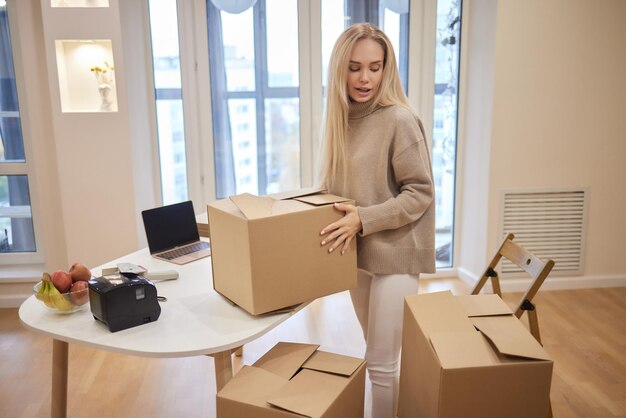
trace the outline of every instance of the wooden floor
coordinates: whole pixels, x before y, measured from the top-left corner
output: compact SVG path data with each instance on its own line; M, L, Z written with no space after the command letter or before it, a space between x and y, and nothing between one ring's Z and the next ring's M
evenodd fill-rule
M551 394L554 416L559 418L572 417L589 418L626 417L626 288L593 289L540 292L535 300L538 306L540 328L545 348L555 361ZM215 417L215 388L212 359L206 356L176 359L151 359L111 353L70 344L68 417ZM20 323L16 309L0 309L0 417L47 417L50 411L51 357L52 340L28 331ZM253 362L278 341L291 341L321 344L321 349L361 357L364 351L361 334L346 292L318 300L273 331L245 347L243 359L235 359L236 367ZM469 291L459 280L422 280L422 293L449 289L458 294ZM521 294L505 294L503 299L514 305Z

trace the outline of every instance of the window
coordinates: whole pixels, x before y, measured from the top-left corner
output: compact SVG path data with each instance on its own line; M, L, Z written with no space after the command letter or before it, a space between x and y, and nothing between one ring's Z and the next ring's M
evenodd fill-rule
M180 78L175 0L150 0L157 99L157 107L168 102L171 115L163 118L159 113L159 145L164 202L169 183L185 173L185 145L192 143L195 149L212 148L212 159L202 157L201 178L177 182L180 193L172 195L179 198L197 183L209 178L212 185L203 189L205 201L240 193L266 194L312 185L316 163L321 127L329 58L336 39L347 26L356 22L369 21L382 28L389 37L395 50L402 82L411 102L418 106L426 126L432 126L432 132L427 132L431 145L436 192L437 268L452 267L456 184L457 111L459 67L461 0L317 0L312 2L291 0L193 0L206 14L206 32L199 31L194 35L195 55L208 51L211 115L207 115L208 104L193 107L201 119L210 119L212 138L202 137L187 138L183 129L183 97ZM198 26L200 18L189 19L184 17L180 28ZM437 17L430 34L424 33L425 29ZM413 31L408 25L417 20L417 27ZM300 47L307 48L305 56L300 54ZM159 15L167 15L167 21L157 19ZM430 83L434 94L422 84ZM210 95L192 87L194 93ZM183 67L187 68L188 57L184 57ZM409 61L418 67L409 70ZM177 137L182 143L174 148ZM413 17L409 6L416 8Z
M188 199L187 173L185 138L183 118L183 105L179 51L177 8L176 0L149 0L150 20L156 104L157 125L162 196L162 201L164 205L180 202Z
M0 263L17 263L16 253L23 253L36 254L37 249L33 224L29 182L29 166L26 156L22 132L12 50L8 16L6 4L0 4L0 11ZM20 260L32 261L32 258L25 257Z
M244 192L264 194L300 188L300 123L298 25L298 2L291 0L267 0L249 1L246 7L237 8L232 1L206 1L212 102L216 189L217 198Z
M436 258L438 267L452 267L455 198L458 103L461 9L461 0L438 0L437 5L437 35L435 63L435 78L434 115L432 141L432 153L434 178L436 191Z

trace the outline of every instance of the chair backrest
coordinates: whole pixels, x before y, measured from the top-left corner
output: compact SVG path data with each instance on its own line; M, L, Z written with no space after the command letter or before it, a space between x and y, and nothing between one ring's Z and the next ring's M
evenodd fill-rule
M525 303L530 303L554 266L554 261L550 259L543 261L519 244L513 241L514 234L510 233L505 239L499 249L472 292L472 294L478 294L488 278L492 278L494 291L501 296L499 285L498 276L495 269L502 257L507 259L529 274L533 278L533 282L524 295L516 309L515 314L518 318L522 316L524 310L523 307Z

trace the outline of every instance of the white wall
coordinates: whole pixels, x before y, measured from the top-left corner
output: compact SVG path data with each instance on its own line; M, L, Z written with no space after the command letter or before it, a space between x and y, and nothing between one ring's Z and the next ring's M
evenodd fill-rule
M43 39L50 96L50 113L52 117L53 139L56 154L63 227L66 237L67 261L54 269L68 269L73 262L79 261L89 266L95 266L134 250L138 248L136 221L136 206L129 104L124 53L125 44L122 35L118 0L110 0L108 8L52 8L47 0L41 0ZM74 109L70 112L63 108L60 99L64 89L72 90L78 88L58 83L57 63L63 60L55 48L55 40L110 40L115 68L116 111L102 112L85 109ZM64 63L75 68L81 66L80 73L88 76L89 65L85 62L75 59ZM82 87L82 91L90 87L97 93L98 84L94 78L92 86Z
M626 234L626 189L623 184L626 174L626 166L623 162L626 151L626 48L623 43L626 38L626 2L619 0L588 1L584 0L529 0L521 2L501 1L471 1L473 14L471 25L481 25L488 19L484 13L495 14L495 49L492 64L486 59L487 72L493 72L492 125L482 130L474 128L489 119L478 110L469 108L465 150L492 148L482 158L467 151L464 161L465 174L463 205L482 210L472 199L483 194L483 177L470 171L488 167L489 173L486 236L486 255L490 258L499 245L500 201L502 190L586 187L589 192L584 277L592 285L594 280L626 279L626 269L622 261L623 246L621 237ZM464 251L473 235L478 235L478 243L482 245L482 234L472 229L469 212L463 216L463 251L461 265L476 276L481 273L474 256L480 257L482 248ZM488 92L488 87L477 92L478 86L471 86L468 93L467 103L472 107L480 106L482 94ZM474 54L470 52L470 74L480 72L482 55ZM476 49L478 41L469 39L471 47ZM476 76L486 84L488 76ZM475 219L482 220L479 213L474 212Z
M459 198L460 203L456 206L461 215L456 218L460 225L459 242L456 246L458 253L459 274L480 275L488 256L487 239L489 220L488 216L491 133L493 105L493 75L496 21L496 3L491 0L474 0L469 3L469 7L464 8L465 17L464 24L469 28L463 34L467 37L461 40L469 45L467 59L463 62L467 67L464 72L465 78L461 80L462 97L466 100L459 105L465 109L465 123L460 128L459 137L461 137L459 186L463 193Z

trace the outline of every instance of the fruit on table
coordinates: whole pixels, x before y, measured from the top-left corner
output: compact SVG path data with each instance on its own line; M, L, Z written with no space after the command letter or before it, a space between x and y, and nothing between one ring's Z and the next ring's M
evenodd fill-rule
M44 302L47 306L51 308L56 309L56 306L50 296L50 289L56 289L51 281L45 281L42 283L44 298Z
M49 277L49 274L47 273L43 273L42 280L40 283L38 290L38 291L35 296L36 296L37 299L43 302L45 302L44 296L45 284L45 280L44 278L47 274Z
M40 295L41 299L48 307L56 309L63 311L67 311L72 309L73 307L72 303L62 294L59 291L56 287L51 277L48 273L44 273L42 280L42 284L39 290L38 295Z
M58 290L53 281L53 276L47 273L43 273L41 283L36 294L36 298L44 302L45 305L51 308L63 311L69 311L74 308L74 304L70 300L72 295L64 295Z
M71 278L73 282L82 281L88 282L91 278L91 273L89 269L83 264L79 262L75 262L70 268L69 271Z
M48 284L48 295L50 303L57 309L63 311L67 311L73 309L73 304L62 294L59 291L54 285Z
M44 273L42 277L42 281L37 294L36 297L49 307L52 308L57 308L50 299L49 291L51 287L55 287L52 282L51 277L48 273Z
M73 304L78 306L83 305L89 301L89 295L88 286L89 288L88 282L81 280L73 283L70 289L70 299Z
M61 270L57 270L52 274L51 279L54 286L60 293L64 293L68 292L72 284L72 280L71 275L67 272Z

